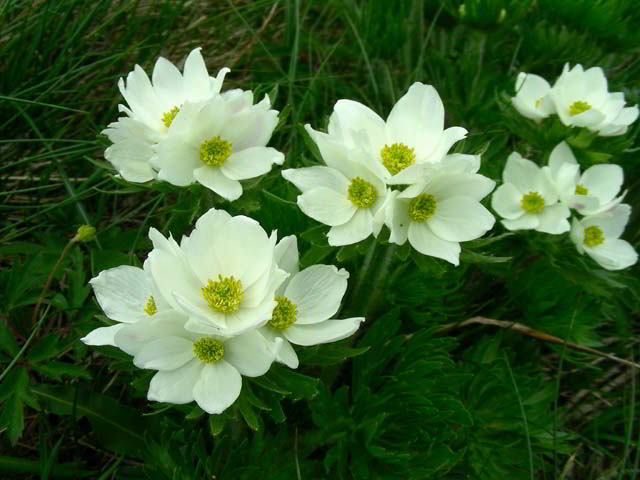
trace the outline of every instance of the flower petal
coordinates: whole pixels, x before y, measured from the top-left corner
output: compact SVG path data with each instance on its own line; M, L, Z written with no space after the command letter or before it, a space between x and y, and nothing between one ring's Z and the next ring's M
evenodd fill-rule
M114 341L115 345L126 353L135 356L149 343L161 338L173 336L180 336L191 340L191 334L184 329L186 318L172 311L162 313L160 312L146 320L141 321L134 324L126 325L121 329L117 331L114 337Z
M353 244L362 241L372 234L373 230L373 217L370 209L363 209L359 208L350 220L341 225L331 227L327 235L329 245L338 246Z
M525 213L523 215L517 218L513 219L506 219L502 220L502 224L509 230L515 230L534 229L538 227L539 223L539 219L537 215Z
M600 165L595 165L587 169L583 174L581 180L582 185L588 189L589 194L598 197L601 205L605 205L614 199L619 192L623 182L623 170L619 165L611 164L602 164Z
M183 74L184 82L184 90L190 101L199 101L207 99L210 95L210 78L203 58L201 52L201 48L195 48L189 54L185 62Z
M637 253L629 243L623 240L615 238L611 238L605 240L602 244L595 247L584 247L585 251L600 265L607 270L619 270L630 267L636 263L638 258Z
M304 192L319 187L325 187L331 189L340 194L346 196L348 191L349 181L344 175L337 170L332 168L321 166L312 166L303 168L282 170L282 177L294 184L300 191Z
M569 231L571 227L568 221L568 217L570 216L570 211L568 207L560 204L556 204L545 208L538 216L539 225L535 228L538 231L551 234L561 234Z
M269 369L274 360L282 342L282 338L276 337L269 339L264 336L257 330L252 330L227 340L224 344L225 349L224 360L228 362L237 369L240 374L244 376L253 377L264 375Z
M270 147L251 147L232 154L227 161L219 168L225 176L233 180L243 180L257 177L270 171L273 164L282 164L285 156L280 152Z
M607 238L617 238L621 236L629 220L631 212L631 207L626 204L620 204L608 211L600 213L596 215L585 217L580 223L585 227L595 225L601 228L606 239Z
M132 323L146 316L144 309L147 302L152 293L151 281L143 269L131 266L121 266L104 270L90 281L98 302L107 317L118 322Z
M350 202L345 195L341 195L334 190L324 187L318 187L313 189L309 190L298 196L297 201L299 208L308 216L324 224L331 226L341 225L347 222L355 214L357 207Z
M491 201L491 206L501 217L509 219L515 219L521 217L524 213L521 204L522 194L516 187L509 183L504 183L498 187L492 196Z
M103 346L104 345L116 346L114 339L117 332L123 328L126 324L119 324L111 326L107 327L102 327L95 329L87 334L86 336L81 338L80 340L87 345Z
M304 346L309 346L338 341L343 339L353 334L364 320L364 316L339 320L327 320L319 323L303 325L295 324L283 331L283 335L292 343Z
M193 342L182 337L173 336L169 336L154 340L144 346L135 356L133 362L138 368L160 370L173 370L182 366L194 357L193 348Z
M354 146L363 147L374 152L379 152L385 141L385 124L384 120L368 107L356 101L342 99L335 103L333 112L329 120L328 131L329 135L334 136L345 142L350 146Z
M242 382L241 376L237 370L231 365L223 360L212 364L206 364L203 368L200 377L193 390L193 395L196 402L203 410L210 414L220 414L235 402L240 393Z
M274 260L279 268L291 274L297 273L299 270L299 256L297 244L297 239L295 235L290 235L282 238L276 245L274 251Z
M434 216L427 221L429 227L433 233L442 239L454 242L469 241L477 238L483 235L494 226L495 220L489 211L477 201L470 197L458 196L454 196L446 198L442 201L438 200Z
M194 401L193 390L196 383L199 379L204 365L195 358L181 367L170 371L158 371L151 380L147 396L148 400L178 404L185 404Z
M443 259L457 266L459 262L460 247L459 243L444 240L434 235L426 224L411 222L408 231L408 238L411 245L419 252L425 255L431 256Z
M232 201L237 199L242 195L243 191L242 187L239 181L230 178L225 175L224 174L219 167L215 167L203 166L193 171L193 176L195 180L227 200Z
M152 75L152 81L154 89L160 98L169 105L173 103L172 107L180 105L172 102L177 102L181 103L184 96L183 89L183 80L182 75L176 67L169 61L163 57L159 57L155 64Z

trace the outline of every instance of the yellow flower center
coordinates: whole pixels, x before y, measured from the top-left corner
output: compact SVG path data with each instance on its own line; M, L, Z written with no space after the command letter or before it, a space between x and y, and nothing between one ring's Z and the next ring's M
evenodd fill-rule
M236 279L232 276L226 277L219 275L217 281L209 280L206 286L201 288L201 292L204 298L211 309L220 313L229 314L238 310L244 299L244 291L242 282Z
M409 201L408 215L412 221L420 223L426 221L433 216L436 210L436 206L437 204L436 199L433 195L427 194L421 194Z
M193 343L193 352L196 358L198 358L201 362L209 364L216 363L224 357L225 350L222 342L213 338L203 337Z
M348 188L348 198L354 205L360 208L369 208L373 206L377 199L377 190L371 183L359 177L352 178L352 180Z
M297 305L284 296L278 296L276 299L277 304L272 313L272 318L268 323L269 326L277 330L285 330L296 322L297 318Z
M165 127L169 128L177 115L180 111L180 107L174 106L171 110L163 114L163 122L165 126Z
M543 99L541 98L540 98L535 101L535 106L536 108L540 108Z
M576 101L570 105L569 110L569 114L570 116L574 116L582 113L591 109L592 108L590 104L586 102L582 101Z
M604 242L604 234L601 228L597 226L590 226L584 229L584 238L583 242L586 246L591 247L596 247Z
M395 143L391 145L386 145L381 149L380 154L383 164L392 175L394 175L415 163L416 159L415 150L404 144L400 143Z
M144 308L144 312L151 316L157 313L157 308L153 296L149 296L149 297Z
M577 184L575 188L575 194L578 195L588 195L588 188L580 184Z
M202 142L200 146L200 160L206 165L213 167L218 167L224 164L232 154L232 143L223 139L219 135Z
M545 204L544 199L538 192L529 192L523 196L520 203L523 210L524 210L528 213L536 214L541 213L544 209Z

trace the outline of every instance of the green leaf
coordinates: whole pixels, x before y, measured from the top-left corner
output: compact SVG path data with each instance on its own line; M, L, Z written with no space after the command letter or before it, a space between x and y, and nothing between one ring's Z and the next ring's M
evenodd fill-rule
M241 414L247 424L252 430L257 431L260 429L260 422L258 417L250 403L246 395L242 391L238 401L238 407Z
M349 358L355 357L362 354L371 348L368 346L354 348L349 346L334 343L314 346L303 349L299 354L300 362L306 365L321 365L325 366L340 363Z
M213 437L220 435L224 429L225 420L224 415L219 415L211 414L208 419L208 423L210 432Z
M301 399L310 399L317 395L318 391L317 387L319 380L302 374L297 373L279 365L274 364L266 375L259 377L268 381L275 385L280 391L280 393L285 393L292 396L294 400ZM257 384L264 385L256 381Z
M459 257L461 262L478 264L485 263L503 263L511 261L513 257L502 257L487 255L468 250L463 250Z
M57 356L61 351L59 347L59 335L55 334L51 334L44 337L30 349L27 358L32 362L39 362Z
M0 322L0 348L4 351L11 356L16 356L19 351L19 346L15 339L13 334L5 322Z
M9 439L12 445L15 445L17 441L21 436L24 428L24 412L23 403L19 394L13 394L5 403L1 417L0 415L0 426L6 428Z
M81 366L67 363L53 361L41 364L34 365L34 369L53 379L60 379L64 376L75 378L81 378L90 379L92 378L90 372Z

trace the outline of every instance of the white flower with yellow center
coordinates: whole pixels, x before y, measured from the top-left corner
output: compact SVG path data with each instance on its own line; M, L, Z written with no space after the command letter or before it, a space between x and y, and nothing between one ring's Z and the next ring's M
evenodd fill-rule
M282 341L276 338L267 339L258 330L251 330L232 338L220 336L198 334L185 329L184 320L151 317L136 323L125 326L115 334L115 345L134 357L134 364L140 368L157 370L149 385L148 399L175 404L183 404L195 401L202 409L211 414L219 414L235 402L241 391L241 376L256 377L266 373L275 359Z
M221 69L215 78L209 76L199 48L191 51L184 64L183 74L169 61L161 57L155 63L151 81L143 69L138 65L127 76L126 80L120 79L117 85L128 106L119 105L119 111L127 115L110 124L103 132L114 143L105 150L105 158L114 165L124 179L134 182L144 182L156 178L156 173L149 162L154 153L151 147L165 135L185 102L204 102L219 94L225 76L229 71L228 67Z
M608 91L607 80L602 69L598 67L593 67L586 70L579 64L570 69L568 64L565 64L563 71L552 88L550 94L553 101L558 115L563 124L570 126L584 127L603 136L614 136L626 133L628 126L637 119L639 112L637 106L625 107L624 93L618 92L611 93Z
M493 215L479 202L493 190L496 182L476 173L479 167L479 157L468 155L452 155L445 158L442 164L432 169L427 176L428 181L412 185L401 192L395 191L391 193L386 210L386 224L391 231L389 241L401 245L408 240L412 247L422 254L443 259L455 265L459 265L460 242L472 240L480 237L493 227L495 220Z
M279 285L287 278L288 274L279 268L274 260L275 232L270 238L256 221L244 216L231 217L226 211L211 209L196 222L195 230L188 236L183 237L179 246L171 239L167 240L153 228L149 234L154 246L148 257L149 269L159 290L171 307L189 316L185 328L194 332L224 336L233 336L264 324L271 318L271 312L276 305L275 292Z
M521 72L518 75L515 86L516 94L511 100L513 105L520 114L537 122L539 122L555 112L555 106L549 95L551 87L545 79L537 75Z
M578 251L582 254L586 253L601 266L608 270L619 270L634 265L637 261L637 253L629 243L619 238L628 222L631 211L631 206L624 204L620 204L605 212L585 217L580 220L574 218L572 224L570 235Z
M328 233L328 243L333 246L352 244L363 240L372 234L377 237L383 223L376 221L376 217L383 205L387 192L386 184L367 166L364 152L348 147L341 143L332 140L328 135L314 131L307 125L307 129L318 146L327 166L316 166L294 169L287 169L282 172L283 177L294 184L303 193L297 197L298 206L308 216L331 227Z
M281 152L266 146L278 121L278 112L270 109L270 101L266 95L260 103L248 107L243 105L247 98L240 93L237 98L218 96L202 103L185 103L163 139L154 148L156 154L151 163L158 172L158 178L180 187L198 182L229 201L240 197L243 191L240 180L254 178L270 171L273 164L283 164L284 156Z
M562 203L576 210L583 215L592 215L602 211L608 210L622 201L624 194L617 197L623 182L623 171L620 166L613 164L602 164L591 166L581 175L579 166L573 153L567 143L563 141L556 146L550 154L549 165L543 169L549 176L556 189Z
M291 344L310 346L337 341L352 335L365 319L361 317L342 319L331 319L338 311L347 287L348 272L331 265L313 265L299 272L298 261L297 241L294 235L282 239L276 247L276 262L291 275L276 293L277 304L267 325L260 330L266 338L276 341L280 339L282 343L277 355L277 360L292 368L297 368L299 362L296 353Z
M568 231L570 227L568 219L570 212L568 207L558 202L558 195L547 174L533 162L524 158L514 151L508 158L503 173L503 184L498 187L492 196L491 207L503 218L502 223L509 230L533 229L542 232L553 234L560 234Z
M329 121L328 134L348 146L364 150L368 155L371 169L389 184L410 184L422 180L420 164L439 163L454 144L466 136L467 130L460 127L444 128L444 109L441 99L433 86L415 82L408 91L395 105L385 121L365 105L351 100L338 100Z
M185 319L182 314L172 309L169 304L163 297L155 285L148 268L146 261L143 269L131 266L122 266L102 271L98 276L93 278L90 282L100 306L108 318L119 323L113 326L97 328L81 339L86 345L114 345L114 336L124 325L134 323L151 317L167 319Z

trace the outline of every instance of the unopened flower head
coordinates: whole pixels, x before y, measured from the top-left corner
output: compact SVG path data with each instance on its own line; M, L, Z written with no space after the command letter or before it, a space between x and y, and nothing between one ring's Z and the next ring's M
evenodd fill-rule
M550 96L551 87L545 79L539 76L529 73L519 72L515 85L516 95L510 99L513 105L520 114L537 122L539 122L555 112L555 107Z

